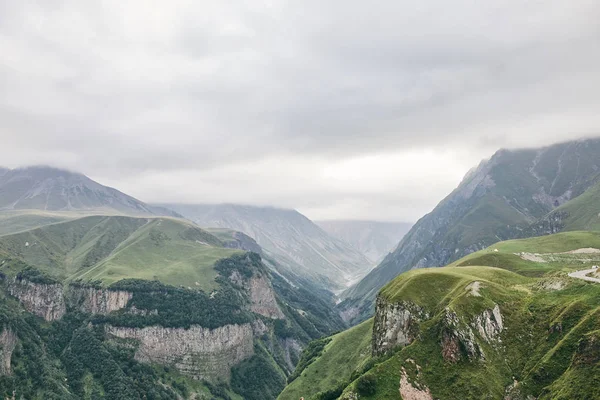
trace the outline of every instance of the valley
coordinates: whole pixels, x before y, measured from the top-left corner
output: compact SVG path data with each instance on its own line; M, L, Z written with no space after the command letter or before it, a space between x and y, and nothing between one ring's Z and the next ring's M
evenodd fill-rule
M509 400L596 398L598 385L589 385L598 369L600 279L594 266L600 265L600 237L598 229L598 139L530 150L500 151L466 175L459 187L415 224L366 221L313 221L295 210L234 204L148 204L76 173L44 167L5 170L0 181L0 319L0 396L31 399L186 399L259 400L454 399L457 392L465 399L498 398ZM580 157L578 168L565 168L568 161Z

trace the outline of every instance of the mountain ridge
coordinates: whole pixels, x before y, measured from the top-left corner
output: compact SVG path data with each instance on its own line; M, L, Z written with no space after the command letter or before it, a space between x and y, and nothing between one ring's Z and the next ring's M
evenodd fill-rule
M376 293L385 284L399 274L413 268L441 266L485 247L500 240L522 237L532 224L543 218L555 209L580 196L589 188L600 182L600 139L589 139L562 143L538 149L506 150L502 149L467 173L462 182L429 213L421 218L402 239L395 250L357 284L343 293L344 302L341 308L350 315L361 315L363 319L371 310Z
M157 215L181 217L171 211L151 206L116 189L101 184L80 173L58 168L46 166L31 166L12 169L7 169L0 172L0 211L15 210L66 211L72 211L109 212L136 215Z

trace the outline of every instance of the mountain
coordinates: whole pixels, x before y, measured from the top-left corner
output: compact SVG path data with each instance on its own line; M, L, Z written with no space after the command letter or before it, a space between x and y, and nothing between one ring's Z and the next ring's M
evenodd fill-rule
M379 262L394 249L402 238L410 229L413 224L398 222L362 221L361 220L329 220L325 221L315 221L315 223L332 236L351 244L353 248L357 249L375 263Z
M243 233L253 238L265 251L279 262L298 274L322 282L325 287L331 289L340 289L364 275L371 266L371 261L359 251L342 241L331 236L305 216L294 210L265 207L259 207L231 204L205 205L164 204L164 206L179 213L203 227L218 227L232 229Z
M150 206L117 190L100 184L79 173L43 166L34 166L23 168L0 171L0 211L11 210L38 210L47 212L58 211L67 211L98 212L131 215L161 215L178 216L171 211L161 208Z
M525 236L531 230L530 226L561 206L571 207L572 202L600 181L600 138L563 143L539 149L511 150L501 150L467 174L458 187L435 207L433 211L419 220L404 237L395 250L357 284L343 294L344 302L341 307L347 319L362 318L371 313L374 300L379 289L400 273L415 268L441 266L488 246L496 241Z
M532 234L548 234L561 231L584 230L600 230L600 182L588 189L582 194L557 208L532 226L530 229Z
M164 399L205 398L242 400L275 399L293 371L302 349L312 340L339 330L345 326L333 308L333 301L304 286L295 288L263 262L258 245L241 233L223 229L207 232L190 221L175 218L92 215L56 222L22 232L0 236L0 398L75 399L86 398L129 399L143 398Z
M401 274L386 285L378 294L374 318L337 335L311 343L303 353L297 370L278 400L370 399L412 399L433 400L472 399L543 400L600 399L600 389L596 382L600 369L600 284L569 277L570 272L589 268L600 261L600 233L574 231L547 236L501 242L467 256L445 267L416 269Z

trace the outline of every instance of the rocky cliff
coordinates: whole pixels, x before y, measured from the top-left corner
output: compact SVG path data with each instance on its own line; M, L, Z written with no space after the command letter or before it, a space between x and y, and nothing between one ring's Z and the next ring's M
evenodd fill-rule
M125 291L117 291L88 287L72 286L68 288L66 297L63 285L58 283L38 283L23 279L16 279L8 285L8 293L17 298L26 310L49 321L61 319L67 310L67 306L74 307L84 312L94 314L105 314L125 308L128 302L132 297L132 293Z
M484 346L490 345L494 346L501 343L501 334L504 328L503 319L499 306L495 303L493 307L475 315L459 315L450 307L446 307L440 318L441 339L439 343L441 353L445 361L453 363L457 362L464 356L471 361L485 358ZM428 310L408 301L390 302L380 296L377 299L372 338L372 351L374 355L380 355L399 347L408 345L417 338L420 332L420 324L433 318L434 310Z
M273 289L265 276L261 275L262 276L254 276L248 281L247 286L249 292L251 303L251 311L266 317L276 319L284 319L285 316L277 303Z
M105 314L125 308L133 295L131 292L119 290L112 290L89 287L76 287L70 289L69 299L72 304L82 311L93 314Z
M178 328L166 328L159 326L154 326L142 328L107 327L107 333L115 337L125 339L133 339L139 343L135 355L136 360L148 363L155 363L173 367L185 374L198 379L229 380L231 368L254 354L253 339L253 332L251 324L227 325L212 330L197 326L193 326L188 329Z
M386 301L383 297L378 297L377 302L373 329L372 346L373 354L376 355L382 354L397 347L410 344L414 339L418 333L419 329L418 325L420 321L429 319L429 314L422 308L413 303L404 301L396 303Z
M10 295L16 297L21 303L26 310L34 314L43 318L47 321L52 321L60 319L66 312L66 306L63 294L63 286L60 284L48 284L36 283L23 279L16 279L9 284L8 291Z
M11 375L11 360L12 354L16 346L17 342L17 337L10 328L4 327L0 336L0 376L7 375Z
M368 315L379 289L399 274L414 268L440 267L501 240L555 233L565 228L566 209L574 213L585 206L579 203L573 210L565 207L600 181L600 139L590 139L559 144L545 148L521 150L501 150L467 174L459 186L436 206L434 210L420 219L404 237L395 250L358 283L343 294L344 308L358 307L367 310L362 316ZM588 221L592 215L584 214L575 219ZM570 222L577 229L588 229L587 224L580 225ZM593 205L598 203L591 199L586 204L586 209L589 204Z

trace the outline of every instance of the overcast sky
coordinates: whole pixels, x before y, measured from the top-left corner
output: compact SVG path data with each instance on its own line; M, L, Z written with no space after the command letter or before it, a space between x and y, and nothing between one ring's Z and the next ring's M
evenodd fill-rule
M301 0L202 1L0 0L0 165L13 167L37 163L70 168L149 202L232 202L297 208L313 219L347 218L415 221L450 192L470 168L502 147L538 146L600 133L600 4L597 0L409 1Z

